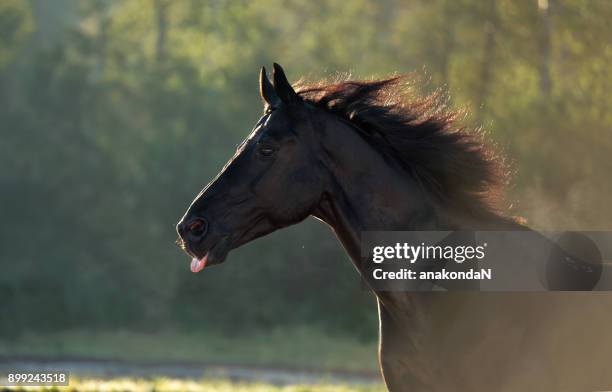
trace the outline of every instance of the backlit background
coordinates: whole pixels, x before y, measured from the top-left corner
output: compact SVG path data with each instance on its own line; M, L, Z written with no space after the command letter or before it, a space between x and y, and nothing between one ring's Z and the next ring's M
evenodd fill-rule
M532 227L555 229L610 229L612 214L608 196L612 193L612 2L568 0L311 1L135 0L116 1L38 0L3 0L0 4L0 357L89 358L173 361L177 360L374 371L377 318L373 297L361 290L357 274L329 228L312 220L257 241L233 252L226 263L196 275L189 272L189 259L175 244L174 226L197 192L217 173L255 123L262 109L257 80L260 66L282 63L291 80L327 77L349 72L355 79L413 71L424 91L444 88L453 107L469 109L466 125L483 126L506 153L515 173L509 193L516 214L525 217Z

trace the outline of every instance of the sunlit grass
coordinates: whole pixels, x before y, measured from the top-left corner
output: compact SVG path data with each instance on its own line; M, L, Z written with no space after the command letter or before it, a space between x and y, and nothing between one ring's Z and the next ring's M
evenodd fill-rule
M212 392L382 392L386 390L379 384L368 386L358 386L335 384L307 385L298 385L276 386L268 383L232 382L224 380L184 380L161 378L152 380L124 378L110 380L90 379L71 379L71 386L59 387L14 387L5 390L18 391L97 392Z

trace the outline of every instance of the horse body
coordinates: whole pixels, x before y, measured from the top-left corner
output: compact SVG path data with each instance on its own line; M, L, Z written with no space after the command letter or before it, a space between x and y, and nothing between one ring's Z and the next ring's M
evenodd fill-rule
M495 184L495 165L481 145L461 130L450 130L450 117L443 115L425 115L433 109L430 101L422 101L408 108L388 101L389 88L397 87L396 78L379 81L307 86L296 92L288 82L281 68L275 65L273 86L262 69L260 90L266 105L266 112L249 137L219 175L196 198L177 227L183 247L193 256L197 268L222 262L230 250L270 232L313 216L327 223L333 229L361 274L360 235L361 231L444 230L527 230L522 226L495 212L483 197ZM390 391L564 391L608 389L612 386L612 377L605 362L612 349L607 333L612 296L601 293L376 292L380 319L380 362L385 382Z
M555 391L596 390L612 385L612 377L608 376L606 357L612 350L606 329L606 315L612 307L612 296L602 293L519 293L429 292L425 293L377 292L380 321L380 362L385 381L390 391L513 391L522 390ZM326 165L332 174L325 196L313 215L330 225L360 271L361 262L359 236L362 231L381 230L466 230L476 228L494 230L522 230L526 228L507 219L492 217L479 221L453 212L449 217L441 207L433 205L425 193L415 193L413 184L399 171L389 170L384 158L372 151L366 153L369 146L352 130L345 126L322 131L332 134L325 138ZM348 143L356 149L351 152L334 143Z
M562 292L526 293L429 292L376 292L380 321L380 362L385 381L390 391L555 391L600 390L612 385L612 380L605 359L612 349L607 333L610 317L605 317L612 307L612 297L606 293L574 293ZM504 220L471 223L466 226L458 224L455 216L448 219L439 216L434 207L427 206L424 199L412 204L388 204L393 197L370 198L367 202L369 213L350 211L351 206L363 206L362 194L403 193L402 185L409 187L404 180L394 182L384 176L363 176L372 179L348 191L340 186L327 197L314 215L328 223L334 230L359 270L360 264L359 232L371 230L395 230L470 229L474 227L503 230L522 230L526 228ZM355 160L349 164L359 172L359 161L374 175L377 171L371 160ZM349 173L338 173L337 177L354 184ZM420 206L414 211L406 205ZM451 222L442 226L440 222Z

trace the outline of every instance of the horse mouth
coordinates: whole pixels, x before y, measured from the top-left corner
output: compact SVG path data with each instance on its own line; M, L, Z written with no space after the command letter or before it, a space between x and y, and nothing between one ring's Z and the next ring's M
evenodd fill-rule
M214 245L205 252L199 252L194 249L192 245L187 247L191 249L185 249L192 258L190 265L191 272L196 273L201 271L205 268L214 265L222 263L226 258L230 250L228 240L228 236L224 236ZM203 253L205 255L200 256Z

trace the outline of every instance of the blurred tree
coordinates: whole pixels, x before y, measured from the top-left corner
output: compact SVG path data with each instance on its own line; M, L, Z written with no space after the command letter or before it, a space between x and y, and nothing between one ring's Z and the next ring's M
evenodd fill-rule
M541 21L540 26L540 61L539 66L540 88L542 97L547 101L549 100L552 87L552 83L550 73L551 36L552 25L551 18L551 8L554 0L538 0L538 5Z
M611 128L612 2L569 0L499 0L325 1L191 1L141 0L80 2L65 0L51 8L47 2L6 0L0 3L0 125L0 182L3 224L0 228L0 309L15 315L1 329L128 326L136 328L207 327L235 333L286 324L308 323L369 338L376 337L376 319L370 296L360 290L357 275L327 228L311 221L236 250L227 264L198 277L188 273L188 259L174 245L174 226L192 198L225 163L262 111L256 83L259 66L277 61L286 66L292 79L334 77L338 71L359 78L416 70L425 77L424 91L446 86L454 104L471 109L476 115L463 121L470 125L483 124L512 157L517 174L511 198L522 201L516 209L538 227L607 228L612 214L606 197L612 190L610 180L612 143Z

